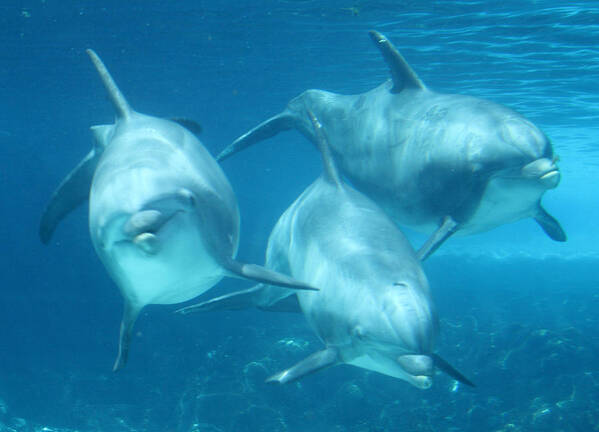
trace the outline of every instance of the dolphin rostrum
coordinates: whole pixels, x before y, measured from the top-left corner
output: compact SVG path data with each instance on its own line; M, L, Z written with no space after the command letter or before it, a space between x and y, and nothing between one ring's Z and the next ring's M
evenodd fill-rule
M432 234L418 253L424 260L453 233L468 234L484 231L531 216L554 241L566 241L566 235L557 220L547 213L540 204L545 191L558 186L560 175L551 143L537 127L517 112L496 103L469 96L439 93L429 90L392 44L380 33L371 30L370 35L390 68L392 79L364 94L344 95L318 90L308 90L290 101L286 109L243 135L221 152L216 160L222 160L247 147L287 129L296 128L316 144L316 139L307 111L313 112L321 122L329 140L333 156L340 171L360 191L376 202L397 222Z
M186 301L199 295L213 286L224 276L235 276L297 289L314 289L308 285L276 272L257 265L241 263L235 260L239 240L240 218L236 198L228 181L218 164L194 135L184 127L175 122L138 113L130 107L100 59L93 51L87 50L118 114L115 124L91 127L95 141L94 148L60 185L53 195L42 217L40 231L42 242L47 243L60 220L89 196L89 229L94 248L124 297L124 313L120 331L119 351L113 370L121 369L126 363L133 325L141 309L148 304L172 304Z
M421 389L430 387L435 366L465 384L474 385L433 351L439 325L426 278L416 253L402 233L386 214L370 199L342 182L334 164L321 124L309 113L324 163L324 172L281 216L270 235L265 265L321 288L318 292L292 292L287 289L262 284L250 289L230 294L181 309L182 313L221 309L236 309L255 306L268 309L290 296L296 296L304 316L325 347L290 368L269 378L271 382L286 383L329 366L346 363L402 379Z

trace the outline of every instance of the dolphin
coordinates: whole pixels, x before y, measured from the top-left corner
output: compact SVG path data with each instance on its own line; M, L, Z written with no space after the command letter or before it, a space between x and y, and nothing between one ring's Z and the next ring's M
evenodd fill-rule
M390 68L392 79L364 94L342 95L320 90L308 90L290 101L286 109L238 138L218 155L217 160L221 161L247 147L287 129L296 128L315 144L317 139L311 126L308 111L313 112L321 122L329 140L333 156L340 171L356 188L379 204L397 223L431 234L418 253L424 260L454 233L465 235L489 230L503 224L533 217L551 239L564 242L567 236L557 220L545 211L540 202L545 191L556 187L561 179L551 142L535 125L518 113L502 105L470 96L438 93L428 89L393 45L380 33L371 30L370 35Z
M268 244L266 265L320 288L318 292L293 292L284 288L262 285L181 309L182 313L220 309L237 309L245 305L267 308L290 296L295 296L309 324L326 347L293 366L269 378L270 382L287 383L329 366L346 363L404 380L421 389L430 388L435 366L463 383L474 384L434 352L439 325L427 280L415 251L396 225L372 200L342 182L330 153L321 123L309 112L324 163L324 173L302 193L280 218L272 232Z
M54 193L42 217L40 231L42 242L47 243L60 220L89 196L89 230L95 250L124 297L124 312L120 330L119 350L113 369L118 370L126 364L133 325L140 311L146 304L172 304L187 301L203 293L226 276L235 276L297 289L315 289L287 276L257 265L245 264L235 260L239 241L240 217L235 195L223 171L194 134L176 122L141 114L131 108L100 59L91 49L89 55L103 82L117 113L116 123L109 125L93 126L94 148L66 178Z

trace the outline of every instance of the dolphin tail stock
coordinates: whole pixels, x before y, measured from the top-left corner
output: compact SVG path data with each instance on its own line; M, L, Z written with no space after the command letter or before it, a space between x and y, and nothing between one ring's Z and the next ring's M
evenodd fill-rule
M40 224L39 233L42 243L47 244L50 240L57 226L64 217L82 203L88 198L93 177L100 155L96 149L92 149L82 161L70 172L53 193L48 204L43 212Z
M216 159L219 162L248 147L256 143L272 137L282 131L288 130L294 127L296 121L295 117L288 109L263 122L241 136L219 153Z
M305 376L316 372L328 367L333 366L339 363L338 351L335 348L329 347L311 355L290 368L276 374L270 377L265 381L268 383L275 383L285 384L299 379Z
M87 49L86 51L95 67L102 81L117 112L119 118L129 118L133 112L131 108L102 61L96 53L92 49Z
M221 265L233 276L239 277L252 280L266 284L280 286L285 288L314 291L318 291L319 289L276 271L268 269L265 267L254 264L241 263L232 259L229 259Z
M369 33L370 37L382 53L383 57L389 68L392 76L393 86L391 90L392 93L399 93L405 88L426 89L425 85L392 43L383 35L372 29Z
M450 376L457 381L462 383L471 387L476 387L476 385L465 376L437 354L432 354L431 357L433 360L435 366L440 370L444 372Z
M534 217L535 220L547 235L552 239L556 241L563 242L567 241L567 236L565 232L558 221L552 216L539 204L537 213Z
M424 244L417 252L417 256L420 261L424 261L438 249L444 241L448 239L452 235L459 229L459 224L450 216L446 216L443 220L442 224L439 227L427 240Z
M331 153L329 144L324 132L322 125L310 109L308 109L307 112L312 124L314 131L314 135L317 146L321 154L324 168L324 178L340 187L342 187L342 183L336 166Z
M113 372L116 372L120 370L126 365L128 358L129 348L131 340L133 327L141 309L140 307L133 304L127 299L125 299L123 315L120 327L119 342L118 353L113 368Z

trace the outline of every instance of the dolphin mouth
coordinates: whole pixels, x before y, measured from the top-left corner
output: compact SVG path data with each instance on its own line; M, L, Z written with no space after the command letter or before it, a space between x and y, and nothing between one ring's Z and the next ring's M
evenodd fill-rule
M116 217L99 229L99 238L106 238L100 244L103 250L111 249L114 246L133 245L147 256L156 255L161 251L161 247L164 240L162 233L180 214L184 213L184 209L174 209L166 212L154 209L145 209L129 215L120 215Z
M558 186L561 178L561 174L557 168L546 173L539 177L539 180L542 185L548 189L552 189Z
M538 181L541 186L546 189L553 189L560 183L561 175L558 166L557 167L558 158L554 157L553 159L543 158L538 159L526 165L520 170L520 174L524 177Z
M154 233L146 232L137 235L133 238L132 242L147 255L156 255L160 250L160 243L158 237Z
M434 371L434 363L432 358L428 355L414 354L400 355L397 360L400 366L409 377L409 382L416 387L422 389L429 389L432 385L432 378Z

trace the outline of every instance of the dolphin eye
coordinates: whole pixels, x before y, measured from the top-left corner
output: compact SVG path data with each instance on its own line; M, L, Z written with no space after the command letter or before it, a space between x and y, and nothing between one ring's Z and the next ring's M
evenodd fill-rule
M186 189L180 189L179 194L180 198L184 200L186 204L190 206L191 207L195 207L197 202L195 197L193 193L190 191Z
M407 288L407 284L403 282L394 282L393 285L394 286L400 287Z
M361 340L365 338L365 332L362 326L358 325L352 329L353 336Z

